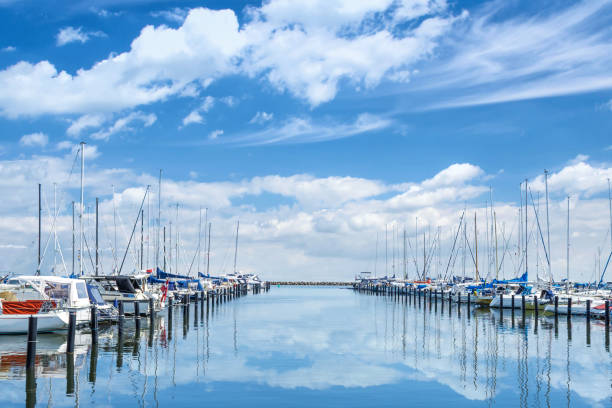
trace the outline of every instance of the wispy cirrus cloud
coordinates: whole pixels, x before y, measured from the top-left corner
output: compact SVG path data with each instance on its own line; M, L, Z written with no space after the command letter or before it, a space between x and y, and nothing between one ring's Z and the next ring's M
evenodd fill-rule
M512 7L504 2L495 2L485 5L468 19L457 22L455 31L443 41L442 49L446 55L441 57L435 67L429 66L421 74L417 83L412 85L415 90L445 90L445 95L428 108L436 108L479 105L588 92L612 88L612 75L609 68L612 64L612 33L607 27L612 16L612 8L609 0L585 1L561 8L553 6L536 14L512 14L507 18L506 7Z
M292 117L280 124L257 131L233 135L228 134L224 141L244 145L255 145L301 143L319 142L344 138L382 130L388 128L393 122L387 118L367 113L363 113L353 121L347 123L318 121L305 117Z

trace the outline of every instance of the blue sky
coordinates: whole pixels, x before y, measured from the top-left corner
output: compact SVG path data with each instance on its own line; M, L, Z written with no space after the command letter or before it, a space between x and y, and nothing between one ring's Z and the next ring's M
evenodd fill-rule
M24 183L64 183L66 162L72 163L74 146L84 139L93 151L88 164L88 201L96 195L109 202L113 184L120 195L152 182L161 167L168 182L177 184L177 195L170 192L163 200L184 204L184 223L190 225L200 206L216 208L217 224L230 241L232 222L247 217L246 242L252 237L254 254L265 240L272 255L285 246L277 234L268 236L257 228L284 225L306 218L310 221L289 233L288 241L299 238L285 257L301 259L299 275L319 268L316 248L302 249L297 241L341 241L359 234L366 249L386 224L402 225L417 216L433 227L452 226L465 202L482 208L490 186L499 205L507 209L510 225L523 178L535 180L534 189L543 190L538 178L546 167L552 172L551 197L561 203L567 193L598 207L597 213L578 206L593 215L600 228L584 248L601 247L605 256L607 178L610 173L612 109L612 46L610 26L612 6L608 1L568 2L449 2L441 0L307 1L229 2L181 1L109 1L39 2L0 0L0 130L0 160L9 174L22 174ZM326 238L316 233L316 218L335 212L334 223L350 210L372 217L366 229L339 229ZM358 248L359 262L349 248L334 247L339 255L323 274L347 273L370 262ZM441 186L460 188L446 198L393 208L393 201ZM558 269L563 269L561 225L559 213ZM15 215L15 208L7 204L0 210L7 219ZM23 189L23 202L35 202L29 190ZM68 183L65 193L76 198L75 185ZM353 181L379 187L356 194L363 186ZM448 181L426 184L441 173ZM244 267L256 270L264 266L254 261ZM38 167L42 161L49 166L42 177ZM224 193L208 194L210 186L219 187ZM583 255L576 249L592 265L593 251ZM121 209L134 213L133 203ZM17 187L7 182L6 192ZM21 215L33 216L30 207Z

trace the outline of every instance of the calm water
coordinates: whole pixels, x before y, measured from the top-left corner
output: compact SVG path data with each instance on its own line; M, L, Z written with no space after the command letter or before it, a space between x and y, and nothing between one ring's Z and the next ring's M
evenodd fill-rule
M21 406L36 399L37 406L116 406L161 407L208 404L214 406L341 406L345 407L414 405L555 407L562 406L612 406L612 360L605 342L605 332L601 323L593 321L588 330L584 319L574 318L570 326L564 317L555 325L553 318L540 317L537 324L529 314L524 323L518 311L513 320L510 310L501 315L486 310L448 309L448 304L417 305L388 297L356 293L351 290L335 288L272 288L270 292L241 298L221 305L207 313L192 306L186 315L182 307L175 307L171 325L166 311L160 314L153 327L143 318L138 331L132 319L127 318L124 336L118 337L116 326L101 333L98 348L92 347L88 333L78 333L75 360L67 360L65 352L65 337L60 335L40 335L35 383L25 379L25 336L0 336L0 406Z

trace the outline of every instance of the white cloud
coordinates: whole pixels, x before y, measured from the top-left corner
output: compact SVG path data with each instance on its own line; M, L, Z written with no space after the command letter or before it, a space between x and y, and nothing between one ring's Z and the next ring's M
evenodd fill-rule
M267 3L260 9L252 10L253 20L243 29L249 40L248 57L244 65L249 74L263 73L271 84L280 90L286 90L298 97L305 99L313 106L329 101L335 97L340 79L346 79L357 86L374 87L387 75L393 75L430 56L436 47L438 39L453 25L455 18L451 16L428 17L414 23L410 28L398 29L402 32L398 37L392 33L393 25L375 24L375 13L384 13L394 4L390 1L379 1L362 3L351 1L291 1L280 0Z
M12 52L16 51L16 47L14 46L7 46L3 48L0 50L3 52Z
M476 210L479 222L485 222L482 194L488 195L488 186L483 184L483 170L471 163L453 164L424 180L408 180L400 184L389 184L379 180L339 176L321 177L305 174L287 176L271 175L234 181L197 182L192 174L184 180L163 178L163 224L175 216L167 210L167 203L180 203L181 254L188 257L194 254L200 206L209 208L209 219L213 224L213 241L212 266L214 271L224 271L223 254L233 247L232 237L237 216L241 221L241 247L240 270L260 272L268 279L299 279L305 276L315 279L352 279L354 271L373 268L376 235L388 225L391 231L413 225L418 216L419 231L431 231L433 236L441 226L443 256L449 253L457 223L467 201L469 219L471 224ZM31 273L35 256L36 217L36 190L30 187L43 182L43 203L48 202L52 183L58 183L58 201L60 205L59 236L62 246L69 248L71 240L70 201L78 196L79 178L72 168L79 146L75 144L71 152L62 156L35 156L31 158L0 160L0 189L13 192L0 202L0 244L22 245L27 248L8 253L0 247L0 269ZM101 242L108 242L108 225L112 225L111 185L115 186L115 202L121 221L119 227L128 231L147 184L156 187L157 175L142 173L125 168L104 168L96 161L100 154L95 145L87 144L86 149L86 202L89 209L95 197L101 197ZM571 221L572 239L571 249L572 276L591 280L593 254L606 236L609 225L600 221L608 217L607 197L581 195L572 197ZM576 165L567 165L551 175L550 213L553 272L557 278L565 276L565 198L558 195L562 175L575 170ZM518 203L495 202L499 230L516 237ZM512 247L501 272L505 277L516 276L518 261ZM101 253L104 271L110 270L113 257L106 245ZM479 250L489 251L483 225L480 223ZM529 241L535 257L530 257L530 273L536 273L535 241ZM584 163L601 176L612 170ZM480 265L483 274L494 270L484 257ZM43 232L48 235L50 223L45 209ZM270 258L287 259L286 263L269 264ZM468 228L468 240L473 241L473 223ZM120 234L120 247L125 248L127 237ZM414 244L414 233L410 227L407 238ZM601 192L608 188L606 184L591 189ZM128 257L129 271L137 262ZM397 240L390 240L390 249L397 248ZM86 225L91 225L92 213L88 212ZM87 227L88 241L94 229ZM43 270L48 271L48 255Z
M261 8L250 8L242 29L233 10L191 9L179 28L145 26L128 51L112 55L88 68L82 68L73 73L58 70L50 61L29 62L23 61L0 71L0 86L4 89L0 99L0 114L11 117L25 115L116 112L180 95L187 90L193 95L193 83L205 87L217 78L233 74L264 75L276 89L285 90L315 106L334 98L341 80L358 88L375 86L387 75L395 78L415 63L431 56L439 37L451 27L455 19L442 7L420 6L419 18L411 24L394 20L387 21L382 17L399 9L392 0L380 0L363 4L351 1L288 2L284 0L267 1ZM58 45L76 41L84 42L97 33L85 31L81 28L67 27L58 34ZM236 101L227 100L228 106Z
M190 124L197 123L202 124L200 123L204 123L204 119L200 113L196 110L195 110L191 112L184 118L183 117L182 126L186 126Z
M262 124L273 119L273 113L261 112L257 112L254 116L249 122L249 123L254 124Z
M211 131L208 137L209 140L215 140L220 136L224 134L224 131L220 129L215 130Z
M37 133L27 134L20 138L20 143L22 146L33 147L35 146L42 147L46 146L48 142L48 137L45 133L38 132Z
M67 141L62 141L58 143L57 142L56 149L59 150L72 150L75 144L73 142Z
M131 44L130 50L97 62L90 69L80 69L74 74L58 70L49 60L32 63L22 61L0 72L0 86L4 90L0 95L0 114L11 117L26 115L73 113L116 112L157 101L179 94L186 86L195 81L204 83L213 78L233 72L235 68L234 60L244 43L243 33L239 33L237 18L231 10L192 9L181 27L175 29L164 26L146 26Z
M227 140L230 142L252 145L283 143L305 143L314 142L344 138L375 131L379 131L389 127L393 121L388 119L367 113L358 116L353 122L345 123L314 123L311 119L295 117L289 119L284 123L278 126L272 126L262 130L241 134Z
M420 75L417 88L427 90L432 88L446 90L444 99L431 107L463 106L494 103L579 93L612 88L612 80L608 68L612 63L612 38L610 32L604 29L611 15L607 1L578 2L563 8L550 7L537 14L515 13L507 18L506 3L500 2L485 5L472 14L472 18L463 20L452 34L445 39L444 46L451 57L443 58Z
M106 140L114 134L121 132L133 132L135 129L131 125L135 122L141 122L142 126L149 127L153 125L157 120L157 116L152 113L146 114L141 111L136 111L118 119L108 128L91 134L91 139Z
M188 12L188 9L184 8L175 7L174 9L168 10L155 11L150 13L152 17L162 18L175 23L182 24L187 16Z
M75 42L85 43L92 37L104 37L107 35L100 31L84 31L82 27L74 27L69 26L67 27L61 28L56 37L56 42L57 46L63 46L70 43Z
M78 137L82 131L88 128L97 128L101 126L107 119L105 115L99 114L87 114L83 115L76 120L72 122L68 129L66 133L70 136L74 137Z
M554 193L558 193L587 197L587 198L599 193L606 192L608 187L607 180L612 178L612 168L606 167L605 165L595 166L587 162L588 156L580 155L566 166L557 172L551 172L548 177L548 184L549 192ZM545 191L544 175L538 175L531 183L531 189L534 191Z

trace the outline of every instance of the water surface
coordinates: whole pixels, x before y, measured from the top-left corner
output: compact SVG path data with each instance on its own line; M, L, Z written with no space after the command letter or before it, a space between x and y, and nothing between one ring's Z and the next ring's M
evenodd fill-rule
M166 311L162 312L151 327L146 317L137 326L133 319L127 318L122 336L115 326L101 332L98 346L92 346L90 334L78 332L74 358L66 356L64 335L39 335L36 379L25 379L25 336L0 336L0 407L23 406L25 401L32 406L116 406L161 407L211 404L217 406L363 407L368 406L507 406L511 407L612 406L612 362L602 322L575 318L568 324L566 318L533 317L505 311L503 315L484 309L467 310L466 306L444 304L360 293L340 288L281 287L258 295L243 297L210 309L175 307L171 324Z

